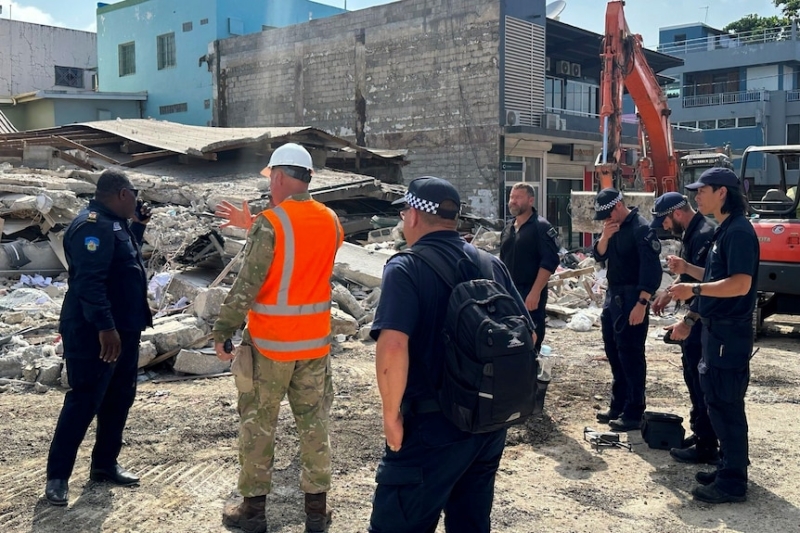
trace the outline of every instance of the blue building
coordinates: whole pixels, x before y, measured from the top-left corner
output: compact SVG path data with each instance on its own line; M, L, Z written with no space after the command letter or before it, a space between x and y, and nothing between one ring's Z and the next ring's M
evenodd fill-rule
M729 144L735 155L751 145L776 144L800 144L800 40L797 24L737 34L727 33L700 23L661 28L659 36L659 51L682 58L684 65L663 72L679 80L668 90L673 122L688 128L697 128L703 131L705 143L714 146ZM769 163L760 159L748 162L748 175L744 177L759 190L778 183L780 172ZM800 166L796 163L786 176L792 183L797 179Z
M97 44L99 89L106 92L134 93L144 91L149 93L142 116L193 125L212 125L212 76L209 71L207 57L210 43L233 36L249 34L344 13L342 9L306 0L126 0L113 4L97 3Z

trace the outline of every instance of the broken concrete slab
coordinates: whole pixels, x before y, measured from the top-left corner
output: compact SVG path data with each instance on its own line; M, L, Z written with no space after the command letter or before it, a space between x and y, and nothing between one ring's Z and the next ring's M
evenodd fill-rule
M153 360L158 355L156 347L151 341L140 342L139 349L139 356L137 368L143 368Z
M62 368L63 364L61 360L52 360L42 359L36 363L38 370L38 375L36 381L44 385L52 387L57 386L60 382Z
M158 353L163 354L175 349L190 346L197 340L205 335L203 331L195 325L186 324L176 320L171 321L159 324L152 328L144 331L141 338L143 342L150 341L155 345Z
M338 283L334 283L332 289L332 300L338 304L340 309L342 309L357 320L361 319L366 313L366 312L359 302L347 288Z
M198 375L216 374L230 370L230 361L222 361L214 355L206 354L198 351L183 349L177 355L173 366L173 370L187 374Z
M334 273L337 277L357 283L368 288L375 288L380 287L384 265L391 255L385 253L370 251L356 245L345 242L338 251L335 260Z
M24 362L19 353L8 353L0 357L0 378L19 379L22 375Z
M331 313L331 335L334 336L339 335L352 336L356 335L359 329L358 324L355 318L340 309L332 308Z
M208 289L201 289L193 303L193 311L196 316L205 320L216 318L219 315L220 309L228 294L229 289L221 287L216 287Z

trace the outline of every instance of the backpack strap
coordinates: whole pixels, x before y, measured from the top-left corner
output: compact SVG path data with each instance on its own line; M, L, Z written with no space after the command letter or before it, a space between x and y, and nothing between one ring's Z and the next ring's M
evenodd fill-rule
M417 245L402 251L398 253L406 253L418 257L440 276L452 290L459 282L457 278L457 264L453 265L444 255L443 253L433 246L421 245ZM477 261L467 253L464 254L464 258L470 261L478 267L483 278L488 279L494 279L491 255L487 252L474 247L477 254Z

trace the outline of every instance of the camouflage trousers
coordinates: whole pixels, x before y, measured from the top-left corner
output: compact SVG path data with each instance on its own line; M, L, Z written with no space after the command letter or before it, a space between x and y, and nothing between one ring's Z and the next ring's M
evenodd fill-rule
M275 445L275 438L281 401L287 396L296 424L299 438L301 470L300 477L300 487L303 492L315 494L329 491L331 479L331 466L329 432L329 415L333 397L332 379L329 356L316 359L285 362L274 361L265 357L253 348L253 392L239 393L238 410L240 417L239 460L241 469L238 484L241 494L245 497L260 496L271 492Z

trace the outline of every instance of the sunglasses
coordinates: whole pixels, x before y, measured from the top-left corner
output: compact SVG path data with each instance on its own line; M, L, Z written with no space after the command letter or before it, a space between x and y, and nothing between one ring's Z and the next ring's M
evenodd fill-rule
M139 190L134 188L129 187L125 187L122 189L125 189L133 193L133 194L135 198L138 197Z

